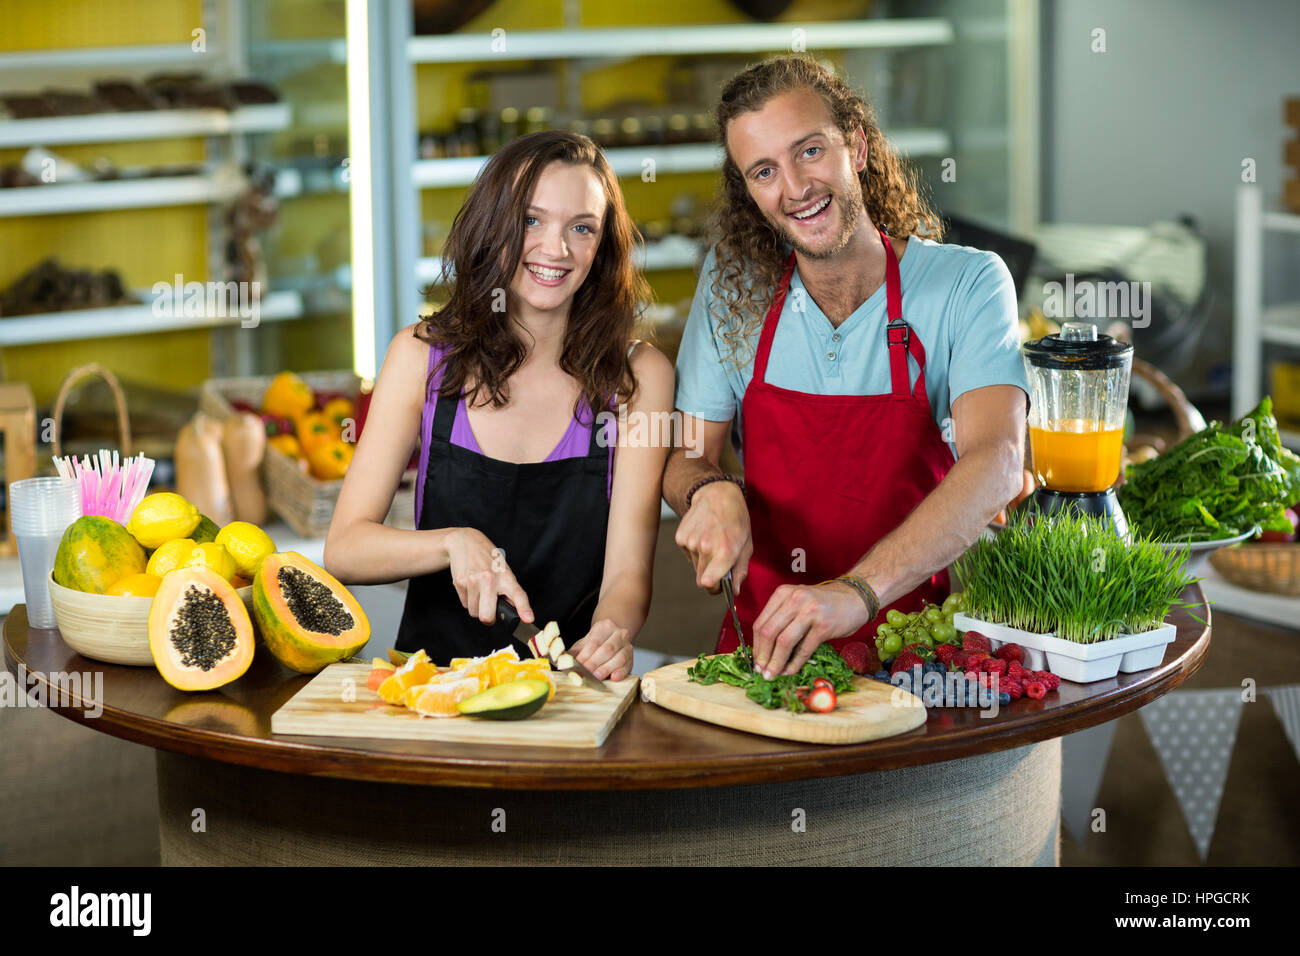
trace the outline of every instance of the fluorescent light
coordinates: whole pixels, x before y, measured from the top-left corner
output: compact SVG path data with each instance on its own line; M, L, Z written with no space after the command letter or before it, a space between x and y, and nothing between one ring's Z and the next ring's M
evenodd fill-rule
M377 371L373 309L375 285L375 261L373 227L371 144L372 136L370 108L371 96L371 72L369 52L369 19L368 0L346 0L346 37L350 190L352 307L354 370L361 379L373 380Z

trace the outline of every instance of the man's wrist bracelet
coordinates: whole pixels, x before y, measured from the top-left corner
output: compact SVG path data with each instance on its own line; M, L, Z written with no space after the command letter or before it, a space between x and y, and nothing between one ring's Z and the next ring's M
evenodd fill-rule
M710 483L718 481L728 481L737 485L744 495L744 483L742 479L736 476L728 474L718 474L704 477L692 485L686 496L683 514L689 511L695 493L704 486Z
M880 609L879 599L871 585L862 578L855 575L842 575L833 580L844 583L852 587L862 599L868 611L868 622L874 620Z

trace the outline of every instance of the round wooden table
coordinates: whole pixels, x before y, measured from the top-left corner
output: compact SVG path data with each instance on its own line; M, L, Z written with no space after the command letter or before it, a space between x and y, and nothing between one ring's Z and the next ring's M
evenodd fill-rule
M28 688L43 687L47 705L69 720L156 749L163 864L188 863L771 863L1054 863L1057 857L1061 736L1117 718L1174 689L1201 666L1210 643L1209 609L1198 586L1183 596L1198 607L1173 613L1178 635L1157 668L1085 685L1066 682L1042 700L1020 699L989 717L974 709L931 708L926 725L899 736L857 745L806 745L734 731L686 718L638 699L599 748L589 750L271 735L270 716L309 681L259 652L246 676L216 692L186 693L173 689L152 669L90 662L69 648L57 630L28 629L24 605L15 606L4 624L5 663ZM70 683L59 675L102 673L102 699L95 700L92 680L82 677L83 692L58 693Z

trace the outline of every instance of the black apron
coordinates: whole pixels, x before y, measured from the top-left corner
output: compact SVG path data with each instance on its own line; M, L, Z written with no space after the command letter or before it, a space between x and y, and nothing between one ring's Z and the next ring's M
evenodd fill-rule
M609 507L610 449L597 442L604 429L593 422L587 456L537 463L514 464L493 459L451 443L450 437L459 400L436 397L419 529L469 527L478 530L504 552L505 561L528 596L538 628L555 619L567 645L586 635L591 626L603 573ZM480 656L513 644L522 657L532 656L523 643L515 641L507 624L484 625L462 606L448 569L410 579L396 647L407 653L423 647L435 663L445 665L454 657Z

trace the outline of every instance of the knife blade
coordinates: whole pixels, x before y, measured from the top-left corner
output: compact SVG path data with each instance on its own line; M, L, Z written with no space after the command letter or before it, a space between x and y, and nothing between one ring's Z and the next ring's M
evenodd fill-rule
M730 569L721 581L722 591L728 602L735 631L741 647L747 647L743 634L735 602L734 585L732 573ZM758 674L758 670L754 664L752 648L747 651L753 673Z
M523 642L527 644L529 638L542 630L534 624L523 622L514 606L505 597L498 597L497 606L497 617L499 622L514 626L514 633L517 638L524 627L530 629L524 633ZM573 661L571 666L563 669L577 674L586 686L604 693L613 693L608 687L570 654ZM551 667L555 667L554 661Z

